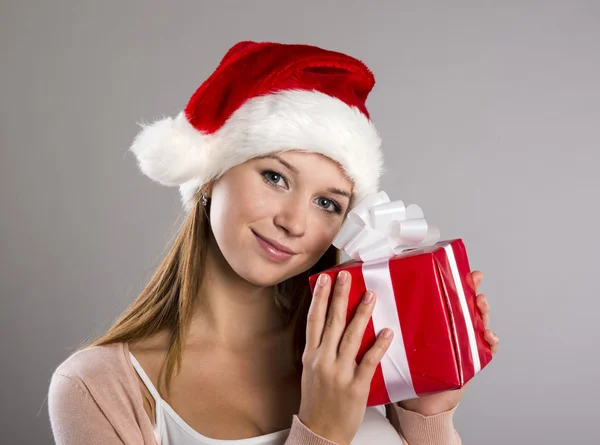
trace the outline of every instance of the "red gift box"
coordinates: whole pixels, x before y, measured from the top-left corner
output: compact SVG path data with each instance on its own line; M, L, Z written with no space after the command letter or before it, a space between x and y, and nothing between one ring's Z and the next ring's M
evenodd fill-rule
M465 246L461 239L436 243L432 246L403 253L393 257L364 262L352 260L324 271L334 280L341 270L347 270L352 277L347 314L347 323L352 319L365 291L370 290L376 292L377 298L372 316L365 331L357 357L358 363L373 344L378 333L385 328L394 329L394 337L388 350L378 366L371 383L367 406L386 404L462 387L492 360L491 348L484 338L484 324L476 303L476 296ZM319 273L310 277L310 284L313 291Z

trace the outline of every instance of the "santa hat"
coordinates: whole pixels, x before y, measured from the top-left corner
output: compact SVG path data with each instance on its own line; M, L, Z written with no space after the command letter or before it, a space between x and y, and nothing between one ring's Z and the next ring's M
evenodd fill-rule
M195 193L209 181L217 178L227 170L252 158L270 153L292 150L320 153L339 163L354 185L355 203L368 194L378 191L379 178L383 172L383 159L380 147L381 141L364 104L375 83L373 74L361 61L346 55L312 46L273 43L239 42L228 51L213 74L195 91L185 108L174 118L165 118L143 127L131 146L142 172L153 180L168 186L179 186L182 202L187 210L191 209Z

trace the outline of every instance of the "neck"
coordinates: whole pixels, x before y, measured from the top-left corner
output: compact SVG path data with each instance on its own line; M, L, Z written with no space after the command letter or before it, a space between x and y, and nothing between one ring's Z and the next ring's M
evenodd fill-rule
M233 270L222 255L211 233L209 240L203 281L198 297L198 302L189 333L191 337L201 337L233 351L244 351L269 344L269 340L279 338L285 328L280 312L275 303L273 287L260 287L246 281Z

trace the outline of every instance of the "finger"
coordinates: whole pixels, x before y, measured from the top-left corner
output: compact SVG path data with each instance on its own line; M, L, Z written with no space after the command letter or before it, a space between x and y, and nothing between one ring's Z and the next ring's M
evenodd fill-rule
M340 339L346 326L346 317L348 302L348 296L351 278L350 273L346 271L341 271L337 276L334 286L331 300L323 329L323 336L321 346L325 349L332 352L336 357Z
M476 294L477 294L482 281L483 275L480 271L477 270L472 272L472 277Z
M356 370L356 379L363 384L368 384L372 379L376 369L381 360L387 351L393 339L393 331L389 327L380 332L374 344L366 353L361 360ZM390 336L388 337L385 336L386 332L389 332Z
M484 294L477 295L476 302L477 306L482 316L483 321L485 329L488 329L490 318L490 306Z
M495 334L490 330L486 330L484 333L484 338L489 345L491 350L492 354L494 354L498 351L499 345L499 339L497 335Z
M354 316L344 332L340 345L338 355L339 360L345 362L354 363L361 344L364 333L373 311L375 305L376 295L372 292L366 292L362 300L358 307ZM368 299L370 294L370 301Z
M311 303L308 312L306 328L306 349L316 349L320 346L323 331L323 327L327 311L327 306L331 290L331 278L326 274L321 274L318 279L314 289Z

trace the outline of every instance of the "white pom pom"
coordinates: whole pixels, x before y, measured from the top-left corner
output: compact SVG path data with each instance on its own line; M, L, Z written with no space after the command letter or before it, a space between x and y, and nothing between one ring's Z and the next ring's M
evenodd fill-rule
M151 179L166 186L178 186L194 178L202 175L208 158L210 135L204 135L190 124L184 113L180 112L176 118L169 117L156 121L149 125L143 125L141 131L135 138L130 149L136 155L140 170Z

